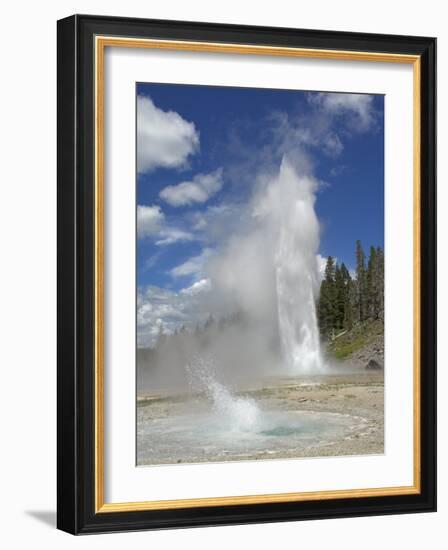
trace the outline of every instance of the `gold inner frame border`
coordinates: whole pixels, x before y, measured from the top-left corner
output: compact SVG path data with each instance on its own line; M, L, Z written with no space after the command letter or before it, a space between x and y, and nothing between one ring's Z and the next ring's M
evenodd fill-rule
M114 36L96 36L94 44L95 74L95 172L94 176L95 194L95 247L95 270L94 285L95 299L94 339L95 347L94 364L95 398L94 417L95 448L94 471L95 513L100 513L178 509L185 508L307 501L417 494L421 493L421 445L420 402L421 398L420 379L420 336L421 220L420 216L421 162L420 126L421 122L421 56L399 54L253 45L118 37ZM413 68L413 288L414 315L413 332L413 441L414 483L410 486L269 494L131 502L109 503L104 502L104 285L104 60L106 47L138 48L197 52L294 57L333 60L380 62L412 64Z

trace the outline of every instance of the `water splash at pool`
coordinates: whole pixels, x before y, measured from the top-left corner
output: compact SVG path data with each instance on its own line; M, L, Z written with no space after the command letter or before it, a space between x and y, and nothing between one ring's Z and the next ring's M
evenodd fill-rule
M236 396L225 386L216 380L216 367L215 363L211 357L197 356L187 364L186 368L189 379L190 385L194 391L199 391L204 393L210 402L212 407L212 412L230 431L248 431L256 429L257 425L260 421L261 411L255 400L249 397Z

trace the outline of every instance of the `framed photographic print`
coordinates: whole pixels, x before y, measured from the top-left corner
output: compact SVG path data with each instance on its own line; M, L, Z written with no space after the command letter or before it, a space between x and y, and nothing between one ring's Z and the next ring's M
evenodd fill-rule
M436 323L435 172L435 39L427 38L74 15L58 22L58 528L74 534L158 528L246 523L431 511L436 508L435 385Z

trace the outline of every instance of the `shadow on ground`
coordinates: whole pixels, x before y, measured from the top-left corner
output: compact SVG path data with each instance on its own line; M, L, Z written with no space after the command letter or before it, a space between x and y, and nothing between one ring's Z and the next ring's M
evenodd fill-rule
M30 516L44 524L52 528L56 528L56 511L52 510L28 510L24 512L29 516Z

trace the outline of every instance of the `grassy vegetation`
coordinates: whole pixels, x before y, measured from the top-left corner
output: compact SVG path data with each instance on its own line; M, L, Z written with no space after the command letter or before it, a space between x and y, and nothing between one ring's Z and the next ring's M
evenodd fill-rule
M344 333L339 333L340 337L336 334L334 339L330 341L327 348L329 353L338 359L343 359L367 346L372 343L383 339L384 327L382 320L369 320L355 326L354 328Z

